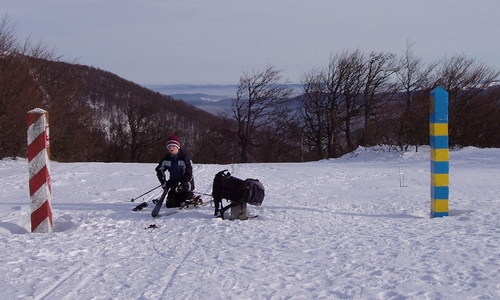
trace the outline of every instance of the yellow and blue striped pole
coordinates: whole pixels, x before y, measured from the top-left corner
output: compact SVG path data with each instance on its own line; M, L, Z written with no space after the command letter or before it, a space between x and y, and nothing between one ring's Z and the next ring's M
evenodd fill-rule
M430 135L431 189L430 218L448 216L449 182L449 149L448 126L448 92L439 86L430 92Z

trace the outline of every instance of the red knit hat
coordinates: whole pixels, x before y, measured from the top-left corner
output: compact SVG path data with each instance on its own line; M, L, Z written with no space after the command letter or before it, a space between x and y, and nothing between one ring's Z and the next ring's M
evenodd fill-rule
M172 136L169 136L166 144L166 147L173 146L171 145L175 146L180 149L180 141L178 137L179 136L174 135L170 135Z

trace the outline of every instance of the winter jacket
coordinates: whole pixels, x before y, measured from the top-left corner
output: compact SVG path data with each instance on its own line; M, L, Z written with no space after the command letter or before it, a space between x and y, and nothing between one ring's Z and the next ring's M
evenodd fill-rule
M192 164L189 154L181 149L179 151L174 157L172 154L168 153L164 156L155 169L157 173L158 180L162 183L162 182L167 181L167 185L170 187L176 187L180 183L184 190L191 191L195 189L194 182ZM165 174L167 170L169 174L168 180L166 179Z

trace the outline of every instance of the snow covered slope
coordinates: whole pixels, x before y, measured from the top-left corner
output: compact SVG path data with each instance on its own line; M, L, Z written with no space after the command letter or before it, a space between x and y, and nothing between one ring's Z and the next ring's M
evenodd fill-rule
M218 165L195 165L194 171L198 192L210 193L214 173L227 168L239 178L259 178L266 188L266 197L261 207L249 206L250 212L260 217L245 221L230 221L213 218L213 207L207 206L155 219L150 216L152 205L138 212L131 211L134 206L155 196L156 191L132 204L131 199L158 185L153 164L95 163L51 163L54 234L30 234L27 160L0 160L0 277L3 299L310 299L500 299L500 230L498 223L500 208L500 149L465 148L450 153L450 217L429 219L430 195L429 147L421 147L418 152L401 153L383 148L361 149L335 160L305 163ZM145 229L154 223L159 229Z

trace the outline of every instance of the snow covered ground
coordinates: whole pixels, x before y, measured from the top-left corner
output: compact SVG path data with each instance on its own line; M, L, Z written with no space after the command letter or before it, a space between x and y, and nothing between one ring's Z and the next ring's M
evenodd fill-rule
M249 206L250 212L260 216L246 221L230 221L213 218L213 208L208 206L154 219L150 215L152 205L137 213L131 210L140 202L156 195L156 191L134 203L129 200L158 185L153 164L95 163L51 163L54 234L30 234L28 178L27 160L0 160L0 282L1 299L318 299L500 299L500 149L467 148L450 152L450 217L429 219L430 201L429 147L421 147L418 152L401 153L382 148L360 149L339 159L318 162L227 165L195 165L197 192L210 193L214 173L226 168L239 178L259 178L266 188L266 197L261 207ZM159 229L144 229L154 223Z

